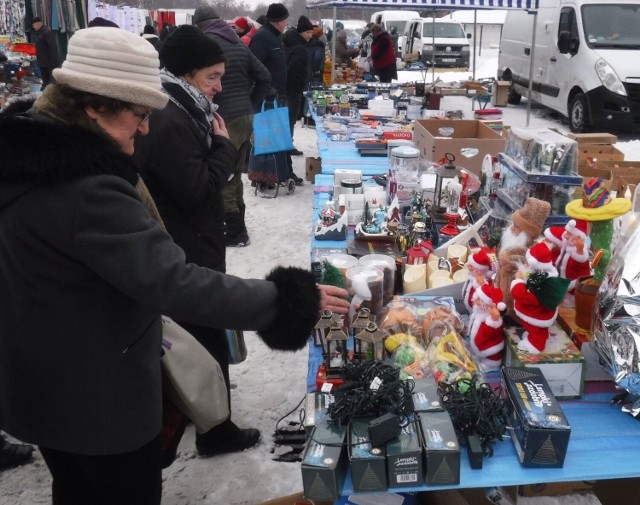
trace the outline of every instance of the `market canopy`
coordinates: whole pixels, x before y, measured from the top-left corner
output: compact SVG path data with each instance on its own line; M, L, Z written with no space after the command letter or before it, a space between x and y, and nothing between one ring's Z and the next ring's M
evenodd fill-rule
M538 0L307 0L307 7L312 8L327 7L350 8L376 7L386 9L390 8L399 9L405 8L410 9L421 10L429 8L436 9L515 9L538 10Z

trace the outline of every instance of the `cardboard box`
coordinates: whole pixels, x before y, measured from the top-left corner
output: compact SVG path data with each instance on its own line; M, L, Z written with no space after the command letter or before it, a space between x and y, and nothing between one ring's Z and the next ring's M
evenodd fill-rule
M578 157L579 165L585 164L588 158L595 158L599 161L603 160L624 161L624 153L617 149L614 145L604 144L578 144Z
M511 83L508 81L495 81L492 86L493 86L492 93L493 93L492 102L494 106L502 107L506 107L508 104L508 100L509 90Z
M517 345L525 331L523 327L513 327L505 328L506 343L505 366L510 367L535 367L541 370L555 397L560 398L577 398L582 395L584 386L585 366L584 356L556 321L550 328L550 336L547 342L544 352L538 355L533 355L518 349Z
M419 417L424 448L425 468L425 485L447 485L458 484L460 480L460 450L456 434L448 412L422 412Z
M506 140L499 134L478 120L455 120L425 119L415 121L414 130L414 141L421 154L421 157L431 161L436 161L444 158L445 154L450 153L456 157L456 164L468 169L477 175L481 176L482 161L487 154L496 155L504 150ZM444 137L441 132L441 128L453 128L453 134L449 137ZM467 149L478 151L470 158L464 155L470 153Z
M390 487L414 487L423 485L424 481L424 475L422 451L422 441L420 437L420 432L414 416L409 416L409 421L407 425L401 429L400 435L386 444L386 453L387 473L388 483Z
M576 141L581 144L615 144L617 141L617 136L607 133L569 133L565 135L571 139Z
M305 171L306 175L305 178L312 183L315 183L315 175L321 173L321 158L317 157L307 157L306 160Z
M322 423L317 425L314 429L303 454L301 466L304 495L307 499L318 500L337 500L340 495L346 475L347 458L344 444L347 428L333 424Z
M333 501L319 501L315 500L313 501L305 499L305 498L302 492L294 494L269 500L258 505L333 505Z
M349 423L348 450L351 470L352 482L354 492L382 491L387 489L386 456L385 447L373 447L369 440L368 427L369 423L373 418L367 417L354 419Z
M507 396L508 422L512 428L511 437L521 464L526 467L555 468L562 468L568 446L571 428L563 412L541 370L535 367L513 367L505 366L502 370L503 389Z
M611 190L620 192L622 185L622 178L624 178L627 183L636 183L640 182L640 161L628 161L598 160L597 168L602 169L607 169L611 171L612 177Z

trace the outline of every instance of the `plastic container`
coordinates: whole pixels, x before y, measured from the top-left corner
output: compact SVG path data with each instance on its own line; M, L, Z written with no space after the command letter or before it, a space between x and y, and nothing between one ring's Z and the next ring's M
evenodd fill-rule
M408 172L418 174L420 150L414 147L406 146L401 146L392 149L390 158L391 160L391 170L397 174L399 172Z
M392 300L394 293L396 265L393 257L382 254L370 254L361 257L358 262L359 266L377 268L382 270L384 275L383 292L383 304L386 305Z
M358 265L358 259L351 255L338 253L327 255L326 259L329 263L340 270L343 280L345 286L347 286L347 279L346 274L349 269L354 267Z
M383 306L383 295L384 275L382 270L368 266L356 266L347 270L347 289L352 297L352 304L355 305L355 309L368 308L377 318L381 313Z

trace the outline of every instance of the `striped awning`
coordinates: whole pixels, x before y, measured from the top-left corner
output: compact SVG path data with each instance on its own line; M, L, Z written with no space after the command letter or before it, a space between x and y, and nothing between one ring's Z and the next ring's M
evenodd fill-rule
M353 7L364 7L393 8L397 9L406 8L411 8L417 10L430 8L443 9L513 9L538 10L538 0L307 0L307 7L326 7L330 6L342 8Z

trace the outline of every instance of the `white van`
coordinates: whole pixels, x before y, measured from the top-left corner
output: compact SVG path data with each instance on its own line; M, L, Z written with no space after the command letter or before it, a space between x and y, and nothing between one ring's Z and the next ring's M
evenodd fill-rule
M531 99L568 116L571 131L580 132L592 129L615 129L629 131L640 127L640 0L540 0L536 32ZM506 17L501 40L498 68L498 78L512 82L508 103L517 104L528 91L532 44L533 15L520 11L509 11Z
M379 11L372 14L370 21L381 26L385 31L390 32L392 27L396 28L398 36L398 46L395 53L400 54L405 43L407 28L407 22L412 19L421 17L418 11L404 10L387 10L385 11Z
M402 54L419 53L421 61L429 65L457 67L470 68L470 48L469 39L472 34L465 34L463 27L459 22L450 19L432 18L420 18L410 20L407 25L407 35Z

